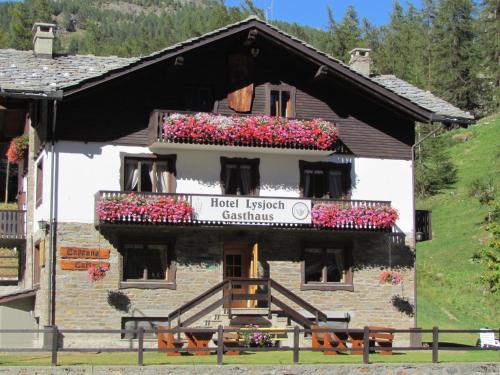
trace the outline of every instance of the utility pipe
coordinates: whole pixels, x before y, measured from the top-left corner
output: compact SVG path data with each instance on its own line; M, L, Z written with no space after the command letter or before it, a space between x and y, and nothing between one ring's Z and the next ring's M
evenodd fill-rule
M49 270L47 278L48 284L48 302L47 306L48 310L48 325L53 326L55 325L55 263L56 256L55 251L55 233L56 229L55 200L56 200L55 193L56 176L55 171L55 135L57 111L57 100L53 99L53 108L52 125L50 149L51 155L51 171L50 194L50 203L49 224L50 222L48 261L49 259Z

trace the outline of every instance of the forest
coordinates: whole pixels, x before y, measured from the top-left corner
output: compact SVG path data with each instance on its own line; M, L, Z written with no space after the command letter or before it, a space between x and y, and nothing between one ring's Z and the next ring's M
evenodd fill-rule
M328 24L321 29L280 21L269 21L281 29L346 62L351 49L359 46L371 48L374 61L375 73L393 74L419 87L430 91L479 117L495 112L499 107L500 57L500 0L424 0L420 9L409 4L404 5L394 0L389 23L376 27L366 18L360 19L354 7L350 6L338 22L330 7L325 9L328 15ZM255 6L251 0L242 0L240 7L227 7L223 0L26 0L22 2L0 3L0 48L31 49L31 27L35 21L55 22L58 26L56 49L57 53L133 56L145 55L173 44L240 20L254 14L264 19L264 11Z

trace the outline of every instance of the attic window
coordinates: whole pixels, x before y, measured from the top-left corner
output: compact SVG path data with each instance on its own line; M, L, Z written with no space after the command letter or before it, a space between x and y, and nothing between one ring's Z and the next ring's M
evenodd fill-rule
M287 85L269 85L267 91L267 113L269 116L290 117L295 117L295 88L291 87Z

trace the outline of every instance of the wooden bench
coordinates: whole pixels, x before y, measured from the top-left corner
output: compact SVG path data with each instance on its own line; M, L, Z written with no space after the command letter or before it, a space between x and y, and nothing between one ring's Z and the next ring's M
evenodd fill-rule
M392 355L392 345L394 338L394 334L386 331L390 331L393 328L383 327L373 327L369 327L370 330L376 330L380 332L369 332L370 347L374 347L376 345L384 349L391 348L388 350L381 350L380 353L382 355Z
M166 352L167 356L179 356L182 354L178 350L182 348L186 341L182 340L175 339L174 335L172 331L167 332L165 327L159 326L158 325L157 334L158 351L161 352L162 349L175 349L175 351Z
M317 349L322 347L324 355L335 355L339 353L335 350L328 350L334 348L343 349L347 349L346 342L348 338L348 334L341 332L320 332L314 331L315 328L328 329L328 327L324 326L312 325L313 330L312 332L311 339L312 347Z

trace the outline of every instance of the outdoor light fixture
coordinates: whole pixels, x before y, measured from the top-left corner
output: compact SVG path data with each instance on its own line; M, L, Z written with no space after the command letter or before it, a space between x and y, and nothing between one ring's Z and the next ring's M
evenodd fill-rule
M49 226L48 222L44 220L39 220L38 222L38 226L40 230L44 231L46 233L48 232Z
M252 57L256 58L259 54L260 53L260 49L258 48L253 47L253 49L252 47L250 51L252 56Z

